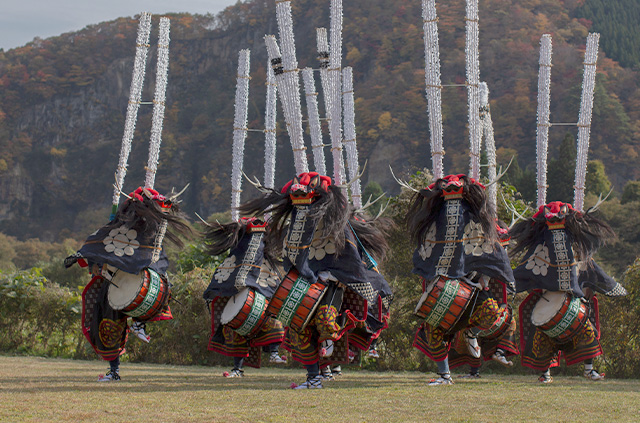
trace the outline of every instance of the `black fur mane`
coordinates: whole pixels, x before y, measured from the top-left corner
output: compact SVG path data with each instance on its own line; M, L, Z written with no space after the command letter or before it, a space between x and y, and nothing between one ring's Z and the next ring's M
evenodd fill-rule
M165 238L181 249L184 245L179 236L189 237L191 234L191 229L187 222L185 213L181 212L177 204L173 203L168 213L153 200L145 197L142 202L136 199L128 199L121 204L113 220L107 226L107 228L117 228L123 225L144 234L157 233L165 219L168 223Z
M430 227L437 219L440 212L446 201L443 195L443 187L447 181L443 179L438 179L432 189L425 188L414 194L412 202L406 215L405 222L410 233L412 241L418 244L422 244ZM464 186L462 199L468 203L475 218L481 224L485 238L493 242L499 241L495 225L495 213L487 199L484 188L476 184L470 183L468 176L461 176Z

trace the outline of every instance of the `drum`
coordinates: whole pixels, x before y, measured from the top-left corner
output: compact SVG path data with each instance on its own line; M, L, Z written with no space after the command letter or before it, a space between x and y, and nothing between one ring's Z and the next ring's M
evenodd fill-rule
M446 331L448 331L453 328L469 305L475 289L463 281L455 279L450 279L440 276L423 294L415 310L415 314L420 317L425 319L427 323L433 327L439 327Z
M485 330L480 331L477 335L478 337L482 337L486 339L494 339L498 338L504 334L511 324L513 317L513 313L512 309L510 305L506 305L492 326Z
M220 323L228 326L236 331L240 335L247 337L254 337L260 330L263 324L268 318L266 312L268 301L265 296L249 288L244 288L237 294L229 299L220 317Z
M289 327L298 332L303 331L311 320L326 291L327 286L319 282L311 284L299 275L298 271L293 267L280 284L274 294L269 304L267 312L275 316L285 327Z
M157 272L148 268L137 274L133 274L122 271L117 271L111 281L108 293L108 301L110 306L115 310L120 310L125 314L143 320L151 319L163 310L169 300L169 292L168 285Z
M585 306L580 299L566 292L546 291L541 297L536 304L532 312L531 319L533 324L541 329L548 336L555 339L560 343L564 343L569 341L579 333L588 319L587 311Z

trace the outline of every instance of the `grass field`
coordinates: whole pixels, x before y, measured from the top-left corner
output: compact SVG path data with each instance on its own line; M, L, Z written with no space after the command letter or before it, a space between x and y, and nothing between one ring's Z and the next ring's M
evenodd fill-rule
M326 382L323 390L295 391L287 388L293 382L303 382L305 371L272 368L248 369L243 379L227 379L221 376L224 368L192 367L124 363L121 367L122 382L97 383L97 374L109 368L107 362L0 356L0 422L40 422L61 421L84 422L393 422L460 421L498 422L527 421L563 422L568 421L640 421L640 380L609 380L602 382L590 382L582 378L558 376L552 385L537 384L535 376L505 376L491 375L472 381L459 381L453 386L428 387L426 381L433 376L419 373L377 373L348 369L336 381Z

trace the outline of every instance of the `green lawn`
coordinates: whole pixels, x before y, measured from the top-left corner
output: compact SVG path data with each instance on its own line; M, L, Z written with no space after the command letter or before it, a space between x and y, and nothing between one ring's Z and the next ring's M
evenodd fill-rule
M243 379L227 379L221 376L224 368L190 367L124 363L121 367L122 382L97 383L97 374L109 369L107 362L0 356L0 422L47 422L51 421L98 422L384 422L463 421L509 422L516 421L640 421L640 380L609 380L602 382L590 382L582 378L558 376L552 385L539 385L535 376L512 376L490 375L474 381L459 381L453 386L428 387L426 381L433 376L417 373L376 373L349 369L336 381L326 382L323 390L295 391L288 388L291 382L303 382L305 371L272 368L248 369Z

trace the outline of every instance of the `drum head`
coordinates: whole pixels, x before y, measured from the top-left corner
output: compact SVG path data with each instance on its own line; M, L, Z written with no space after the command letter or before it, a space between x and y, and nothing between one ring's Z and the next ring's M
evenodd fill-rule
M531 317L532 323L536 326L542 325L550 321L558 312L561 308L566 296L566 292L548 291L543 294L534 307Z
M243 288L240 292L229 299L221 315L220 320L221 325L225 325L235 318L242 309L249 295L250 288Z
M119 270L113 277L109 288L108 297L109 305L115 310L122 310L131 304L135 299L140 291L146 277L145 270L137 274L132 274Z
M422 295L415 309L414 313L417 313L420 309L422 305L428 296L429 295L429 291L425 291Z

